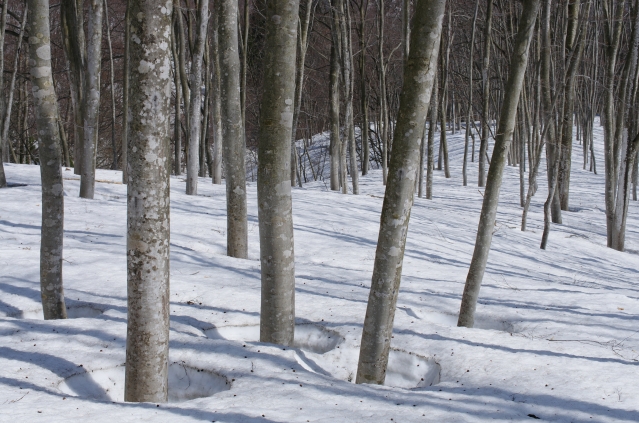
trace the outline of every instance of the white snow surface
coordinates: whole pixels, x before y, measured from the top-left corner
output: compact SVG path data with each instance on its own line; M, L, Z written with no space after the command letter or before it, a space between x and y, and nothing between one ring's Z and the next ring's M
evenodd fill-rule
M78 199L79 182L72 170L65 169L65 220L64 281L69 320L42 321L39 289L40 179L38 166L5 164L8 181L21 186L0 190L0 422L283 422L464 422L541 420L563 422L639 422L639 206L630 202L626 253L606 248L601 128L596 126L599 176L581 169L581 146L575 141L571 186L571 211L563 213L563 225L553 225L547 251L539 250L546 186L544 163L538 191L531 206L527 232L520 232L519 177L517 167L506 168L492 247L478 306L476 329L456 328L457 313L473 248L483 192L476 185L476 163L469 163L469 187L461 184L462 135L449 135L452 179L435 170L434 200L416 199L412 210L386 387L353 384L374 257L384 190L378 169L360 178L361 196L329 192L321 180L293 190L296 272L296 345L290 349L258 342L260 303L260 265L255 182L247 184L249 223L249 260L226 258L225 188L201 177L197 196L186 196L183 176L171 178L171 280L170 403L122 403L126 329L126 190L117 171L97 170L96 200Z

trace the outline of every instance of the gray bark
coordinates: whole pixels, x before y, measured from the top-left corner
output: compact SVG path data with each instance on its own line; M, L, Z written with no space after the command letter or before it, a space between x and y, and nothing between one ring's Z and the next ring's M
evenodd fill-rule
M412 206L419 163L419 150L437 68L437 62L445 4L445 0L418 0L415 7L415 14L411 36L409 57L406 63L397 122L395 127L393 151L389 168L372 280L362 337L356 383L384 384L388 360L396 302L400 284L403 258L410 214Z
M200 149L201 138L201 127L202 113L201 109L202 101L202 89L201 91L203 68L203 58L209 18L208 6L209 2L204 0L198 1L197 12L197 32L195 35L195 42L191 64L190 81L191 93L189 107L189 130L186 187L186 195L196 195L198 178ZM233 23L237 27L237 20ZM234 48L237 50L237 41ZM239 74L239 65L236 71Z
M529 49L533 33L540 0L530 0L523 3L523 8L519 21L519 28L514 42L510 66L510 73L507 80L495 142L485 190L475 246L465 286L459 315L458 326L473 327L475 311L482 281L486 266L496 220L496 215L502 178L510 143L511 143L516 119L517 108L527 65Z
M131 32L131 89L130 93L131 115L128 163L129 177L127 200L127 270L128 314L126 352L125 402L166 402L168 394L169 289L170 206L169 201L170 175L170 138L171 56L170 43L172 6L168 1L160 7L157 2L149 0L130 0Z
M214 27L212 45L213 43L212 59L214 68L212 85L213 87L213 112L214 140L213 163L212 182L215 184L222 184L222 168L223 146L220 93L221 77L220 72L221 72L219 48L219 31L218 16L216 12L213 23Z
M4 86L4 56L5 34L8 10L8 1L6 0L2 5L2 9L0 12L0 91ZM3 163L9 161L8 145L6 145L4 138L0 138L0 189L7 186ZM5 104L5 100L3 97L0 101L0 120L4 115L5 110L9 105Z
M114 71L113 52L111 38L111 33L109 24L108 5L107 0L104 0L104 11L105 23L109 53L110 75L110 85L112 121L111 135L112 147L112 169L117 171L118 165L118 155L115 132L116 116L115 88L114 79Z
M286 0L268 0L266 11L266 32L264 66L264 91L261 103L258 149L258 207L262 290L260 322L260 341L292 346L294 339L295 313L295 276L290 164L291 137L295 88L296 38L299 3Z
M29 57L30 71L39 150L42 187L42 214L40 260L40 274L41 294L44 319L63 319L67 317L63 289L63 274L64 198L60 145L60 133L58 127L58 113L57 100L52 77L49 17L49 0L28 0Z
M128 178L128 164L127 166L128 154L129 122L132 117L130 114L129 105L130 68L130 26L131 22L130 9L128 6L125 13L124 59L123 80L123 96L122 105L123 109L122 128L121 154L122 172L123 172L122 179L123 184L127 184Z
M366 73L366 41L365 34L366 14L368 1L362 0L360 6L360 55L359 59L360 83L360 96L362 119L362 124L360 129L362 154L362 163L361 167L362 175L367 175L369 169L370 163L369 125L368 104L367 82Z
M436 71L434 86L431 97L430 110L430 122L428 130L428 136L426 152L427 156L426 165L426 199L432 199L433 189L434 152L434 142L435 132L437 131L439 103L439 89L437 73Z
M173 133L174 143L174 149L173 170L174 174L178 176L181 175L182 167L182 142L181 119L182 91L182 87L180 81L180 70L177 44L176 23L177 20L176 13L180 13L178 9L174 8L173 13L173 19L171 43L173 62L175 94L174 115L174 129Z
M330 111L330 157L330 180L331 190L338 191L341 185L340 178L340 146L341 144L339 115L340 115L339 75L340 71L339 56L339 43L336 30L332 30L332 38L330 62ZM334 18L330 24L336 25Z
M482 86L483 90L482 105L482 110L480 146L478 161L479 161L478 184L479 187L484 187L486 182L486 168L488 144L488 139L490 131L489 126L489 111L490 89L489 71L492 40L491 38L492 28L493 0L488 0L487 3L486 19L484 31L484 45L482 69Z
M244 131L242 119L240 84L240 60L238 48L238 5L236 0L218 0L218 20L221 87L220 93L223 148L226 175L227 223L227 255L239 258L248 258L248 235L247 218L245 152Z
M80 190L80 197L89 199L93 199L95 186L95 154L97 145L99 126L100 87L102 31L103 19L103 0L89 0L88 40L87 49L86 76L86 83L83 108L83 118L84 132L82 162Z
M469 141L471 130L471 119L475 120L472 113L473 103L473 95L474 89L473 72L474 48L476 32L476 25L479 7L479 0L476 0L475 10L472 23L471 41L469 59L469 95L466 119L466 124L464 142L464 152L462 173L463 181L463 186L467 186L467 171L468 155Z

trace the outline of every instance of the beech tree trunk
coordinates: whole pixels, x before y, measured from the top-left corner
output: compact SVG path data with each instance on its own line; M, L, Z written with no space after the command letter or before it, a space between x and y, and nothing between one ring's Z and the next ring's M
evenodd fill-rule
M410 213L412 207L419 162L419 151L437 68L437 61L446 0L417 0L410 43L409 57L404 68L404 81L393 141L393 148L386 187L371 287L362 336L356 383L383 384L385 379L397 297L400 285L402 266Z
M221 84L221 71L219 45L219 17L217 13L213 17L213 23L214 27L213 34L213 43L212 60L214 68L212 84L213 90L213 114L214 136L213 166L212 181L215 184L222 184L222 168L223 146L221 111L221 100L220 96Z
M189 129L186 187L186 195L197 195L197 190L198 174L200 161L199 156L200 156L201 130L202 113L201 109L202 101L202 92L201 88L203 75L203 58L209 17L208 6L209 2L205 0L198 1L197 20L197 30L191 63L190 82L191 91L189 107ZM239 80L239 63L236 72L235 78ZM235 50L237 55L237 34L236 36ZM237 19L233 24L237 27ZM237 6L235 15L237 16ZM239 94L238 99L239 104Z
M130 114L129 105L130 70L130 25L131 19L129 6L128 8L127 6L125 14L124 60L123 79L123 95L122 106L123 110L122 127L121 154L121 159L123 176L122 183L127 185L128 179L128 164L127 166L128 154L129 122L132 117Z
M248 258L248 235L247 218L245 152L244 129L242 119L240 84L241 69L238 48L238 5L236 0L218 0L218 20L221 87L220 93L223 148L226 176L227 220L227 256L242 258Z
M100 86L102 30L104 9L102 0L89 0L88 42L87 49L86 78L86 89L84 98L83 113L84 134L80 190L80 197L89 199L93 199L95 187L95 156L97 145L99 125Z
M501 183L509 147L512 140L516 119L518 104L528 60L529 49L535 25L540 0L530 0L523 3L523 8L519 21L519 28L514 42L510 66L510 73L506 84L499 122L483 200L475 247L465 286L459 315L458 326L473 327L475 311L482 281L489 254L495 223Z
M339 48L338 31L336 29L331 31L332 37L330 63L330 129L331 127L330 136L330 180L331 190L339 191L341 185L340 170L340 158L341 144L339 115L340 106L339 83L340 66L339 55ZM330 25L337 25L333 18Z
M127 201L127 250L128 314L126 352L125 402L166 402L168 398L169 285L170 202L169 198L170 178L170 144L171 52L170 47L172 5L169 1L160 6L152 0L129 0L131 23L131 33L134 40L130 47L131 61L131 81L130 102L131 112L129 154L129 178Z
M485 187L486 178L486 168L488 145L488 139L490 131L489 126L489 111L490 89L489 71L492 40L491 36L492 30L493 0L488 0L487 5L486 18L484 32L484 45L482 71L482 86L483 90L482 105L480 148L478 160L479 164L478 179L478 187Z
M41 294L44 319L63 319L67 317L64 297L63 277L64 197L63 181L61 165L60 136L58 125L58 111L57 100L52 77L49 14L49 0L28 0L29 54L30 71L40 157L40 167L42 186L42 214L40 260L40 274Z
M258 207L262 289L260 323L260 341L292 346L294 339L295 315L295 276L290 164L290 155L295 86L296 42L299 3L286 0L267 0L266 17L266 31L263 84L264 88L261 104L258 149Z

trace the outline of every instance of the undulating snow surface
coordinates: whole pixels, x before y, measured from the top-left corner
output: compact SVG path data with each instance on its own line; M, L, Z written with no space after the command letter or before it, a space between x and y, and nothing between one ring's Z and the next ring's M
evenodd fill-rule
M225 257L225 189L200 178L199 196L186 197L183 177L172 177L170 400L169 404L122 404L126 327L126 190L119 172L97 171L96 200L78 199L79 182L71 170L65 170L65 288L70 320L42 321L39 288L40 183L38 166L5 165L9 182L22 185L0 191L0 419L4 422L286 422L424 422L529 421L535 418L565 422L639 422L639 207L633 201L628 222L627 253L606 249L601 140L596 145L600 176L581 170L581 148L576 142L571 187L571 211L563 213L563 225L554 225L546 252L539 249L546 181L544 171L530 211L527 232L520 232L518 169L510 166L506 171L492 249L480 299L476 329L456 328L456 315L474 243L482 196L476 185L476 162L469 165L469 187L461 187L462 136L449 136L452 179L435 170L434 200L416 199L412 212L386 387L354 385L361 331L372 271L383 193L380 170L360 179L361 196L329 192L321 180L293 190L297 281L296 302L297 323L295 349L258 343L260 300L259 249L255 182L248 184L250 260Z

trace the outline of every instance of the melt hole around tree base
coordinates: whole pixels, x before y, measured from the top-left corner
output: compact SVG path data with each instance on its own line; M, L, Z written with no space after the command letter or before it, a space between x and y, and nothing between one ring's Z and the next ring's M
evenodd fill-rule
M230 389L231 385L227 378L212 371L189 366L182 363L175 362L169 365L168 373L169 403L182 402L198 398L208 397ZM103 401L124 402L125 366L121 365L114 367L89 371L71 376L60 383L58 389L67 395Z

